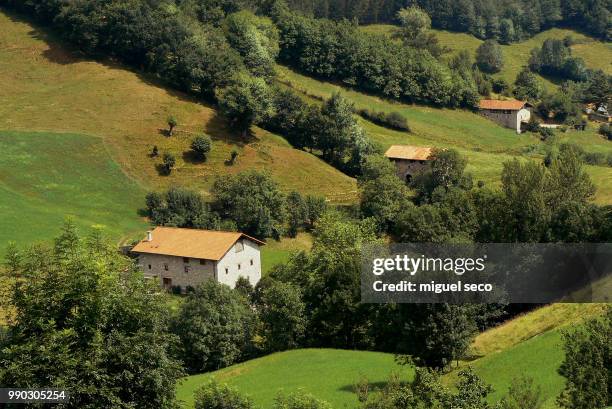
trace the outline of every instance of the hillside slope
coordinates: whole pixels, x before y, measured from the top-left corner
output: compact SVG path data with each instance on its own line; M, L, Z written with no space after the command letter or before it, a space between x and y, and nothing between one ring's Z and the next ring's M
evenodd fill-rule
M495 389L488 399L492 402L499 400L507 391L513 379L523 376L531 377L541 389L544 402L543 409L557 409L556 399L564 386L565 380L557 371L564 358L562 344L561 331L575 325L579 325L586 320L601 315L605 310L607 304L566 304L558 303L542 307L508 321L478 335L470 347L472 354L478 358L472 361L462 363L460 367L469 366ZM453 384L457 379L457 369L445 376L446 383Z
M331 196L340 200L355 197L355 181L308 153L291 148L283 138L256 128L251 139L245 140L228 130L224 121L218 117L214 109L183 94L166 89L149 78L127 70L109 61L97 62L79 57L78 53L68 50L47 32L39 29L11 14L0 11L0 89L0 129L11 130L69 132L100 136L122 169L146 187L160 188L178 184L207 189L217 175L255 168L268 170L284 189ZM204 163L194 162L187 153L192 136L205 131L212 136L214 143L209 160ZM156 144L161 152L172 152L177 158L177 167L169 177L159 175L155 166L162 160L150 158L148 154ZM167 138L163 134L168 115L175 115L179 121L177 137ZM240 153L235 166L226 166L225 162L235 148Z
M612 44L600 41L573 30L557 28L553 28L542 32L525 41L508 45L501 45L504 61L504 68L493 77L505 79L508 83L512 83L523 66L527 64L531 49L541 46L546 39L563 39L570 36L577 42L571 46L573 55L583 58L588 68L601 69L608 74L612 74ZM467 50L473 57L477 48L483 41L469 34L452 32L440 30L432 30L437 36L441 44L451 50L449 56L455 54L461 50ZM370 25L361 27L363 31L388 35L396 28L392 25ZM550 90L556 85L549 80L540 76L541 80Z
M196 389L205 383L212 377L220 382L227 383L237 388L241 392L250 396L258 407L269 408L278 392L282 391L286 393L302 390L330 403L334 409L354 408L358 403L352 387L362 376L366 376L373 386L379 386L387 380L390 373L395 372L400 373L401 379L408 380L414 375L410 368L397 365L392 354L374 352L325 349L303 349L277 353L249 361L207 374L196 375L185 378L177 389L177 395L184 403L183 408L193 408L193 394Z
M101 227L105 233L113 238L118 239L146 228L146 222L138 216L138 209L144 206L144 190L135 182L127 177L110 157L100 138L73 134L11 132L0 131L0 239L0 260L9 241L15 241L20 247L38 241L48 240L57 235L65 217L69 215L84 233L93 226Z
M514 157L532 158L536 160L542 160L548 146L535 135L528 132L518 135L512 130L505 128L470 111L458 109L442 109L419 105L405 104L362 93L340 85L318 80L301 74L285 66L278 66L277 70L280 83L297 91L312 102L318 102L316 98L327 98L335 92L339 92L354 103L356 108L377 111L391 112L395 111L406 117L413 132L408 133L391 130L361 119L360 122L370 137L385 149L392 144L414 144L426 146L455 148L468 158L468 171L473 173L475 181L481 180L492 186L499 183L502 163ZM579 143L586 151L612 152L612 144L597 134L595 124L591 124L584 132L572 131L558 135L559 141ZM597 187L595 201L599 203L612 203L612 167L586 166Z

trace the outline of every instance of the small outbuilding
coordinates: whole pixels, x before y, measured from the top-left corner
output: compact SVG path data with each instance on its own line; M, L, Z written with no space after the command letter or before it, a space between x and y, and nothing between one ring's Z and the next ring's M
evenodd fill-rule
M415 175L424 171L428 168L430 163L433 149L429 147L423 147L407 145L393 145L386 151L385 156L395 164L397 176L408 183L409 183Z
M266 243L239 232L232 232L166 227L157 227L152 231L147 232L147 236L130 251L138 257L139 264L144 272L145 277L156 280L165 288L169 290L184 292L190 287L195 287L209 278L234 288L239 277L247 278L252 285L256 285L261 278L260 246Z
M513 129L518 133L521 133L522 129L521 128L522 124L528 123L531 117L531 111L532 105L527 102L514 99L504 100L483 99L479 103L479 110L480 114L492 120L505 127Z

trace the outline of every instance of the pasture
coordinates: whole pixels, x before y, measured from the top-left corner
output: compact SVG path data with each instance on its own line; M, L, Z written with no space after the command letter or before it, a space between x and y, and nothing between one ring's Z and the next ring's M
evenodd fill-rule
M85 135L43 132L16 132L0 131L0 215L0 248L2 253L10 240L22 246L34 242L48 240L57 235L65 217L71 217L84 234L93 227L100 227L105 234L116 239L124 238L126 234L137 234L147 228L144 219L138 215L138 211L144 204L144 188L124 174L119 166L112 160L100 138Z
M211 105L165 87L159 80L129 70L109 60L93 61L58 41L49 31L37 28L19 17L0 10L0 89L0 129L27 131L69 132L101 137L110 154L123 171L149 189L161 189L173 185L183 185L206 192L218 175L237 172L248 169L267 169L285 191L296 190L305 193L332 196L349 191L354 199L355 181L311 154L293 148L281 137L257 128L245 139L229 129ZM195 161L189 153L189 146L194 135L207 132L213 139L212 153L206 162ZM177 159L177 165L170 176L160 175L157 169L164 152L172 153ZM175 116L179 123L175 137L165 137L166 119L171 115ZM233 149L240 153L235 164L231 166L225 165ZM154 145L159 148L160 156L156 158L149 156Z
M396 364L393 355L377 352L355 351L328 349L303 349L277 353L235 365L207 374L196 375L184 378L177 389L177 396L183 403L185 409L193 408L193 392L212 378L220 382L234 386L240 391L250 396L258 407L269 408L280 391L287 393L301 390L329 402L335 409L354 408L358 403L353 386L361 378L365 376L373 386L382 386L392 372L398 373L403 380L409 380L413 374L409 367L403 367Z

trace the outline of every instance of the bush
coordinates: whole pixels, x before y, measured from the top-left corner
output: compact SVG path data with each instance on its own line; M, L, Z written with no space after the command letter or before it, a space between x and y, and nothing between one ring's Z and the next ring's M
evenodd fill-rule
M301 392L298 392L287 395L280 394L276 397L273 409L331 409L331 405L325 401L319 400L312 395Z
M182 290L181 286L177 285L175 285L170 288L170 292L175 295L178 295L182 294Z
M210 136L206 135L201 135L203 136L198 136L193 139L191 145L191 149L196 155L200 160L206 160L207 154L211 151L212 142Z
M386 112L382 111L371 111L367 109L361 109L356 112L365 119L370 121L376 124L390 129L402 131L410 132L410 128L405 117L399 113L395 111L387 114Z
M253 405L250 399L241 395L237 390L225 384L220 385L214 381L210 381L195 392L195 409L252 409Z
M611 125L606 123L607 124L602 124L599 128L598 132L610 141L612 141L612 127Z
M607 161L607 158L605 154L601 152L588 152L587 154L586 152L584 159L586 163L591 165L600 166L606 165Z
M169 153L164 153L163 158L163 164L162 164L165 174L169 175L174 167L176 163L176 159L175 159L174 155L173 155Z
M497 78L492 80L492 91L498 94L502 94L508 90L509 89L509 85L506 80L505 80L501 78Z
M476 63L481 70L488 73L495 73L500 71L503 67L504 63L501 49L498 43L493 40L487 40L479 46L476 52Z
M170 116L167 120L168 128L168 136L172 136L173 134L174 128L178 125L178 121L177 120L174 116Z
M554 132L553 129L549 128L539 127L538 131L540 135L542 140L545 141L554 136Z

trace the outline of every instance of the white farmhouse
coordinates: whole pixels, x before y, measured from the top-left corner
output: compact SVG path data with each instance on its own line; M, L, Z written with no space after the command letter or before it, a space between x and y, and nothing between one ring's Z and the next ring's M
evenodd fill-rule
M517 133L521 133L521 125L524 123L528 123L531 117L531 105L526 102L514 99L506 100L500 100L484 99L479 102L479 112L484 116L508 128L514 129Z
M157 280L165 289L180 288L183 293L190 287L195 287L207 279L213 279L220 283L226 284L233 288L238 278L242 276L248 279L253 286L261 279L261 273L260 246L265 243L242 233L166 227L157 227L152 231L147 232L147 237L138 243L131 251L138 256L139 264L143 270L146 277Z

